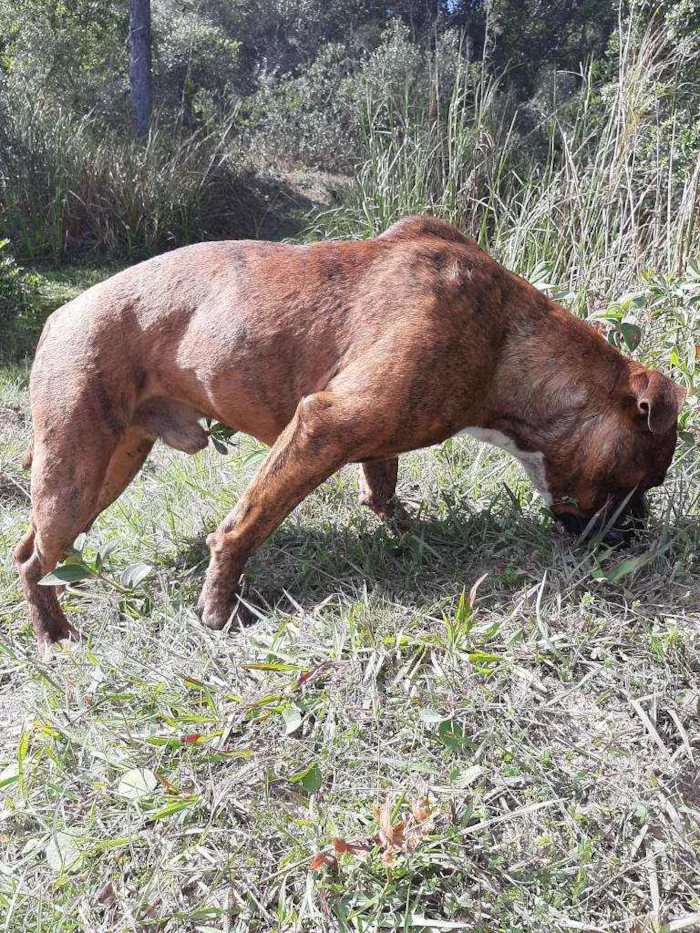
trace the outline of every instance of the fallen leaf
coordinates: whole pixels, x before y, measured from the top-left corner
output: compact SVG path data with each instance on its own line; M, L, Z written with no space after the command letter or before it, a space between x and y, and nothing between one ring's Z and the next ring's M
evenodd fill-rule
M160 785L164 787L167 791L173 794L178 794L181 792L173 784L164 777L160 775L155 775Z
M70 832L60 831L54 832L45 848L45 856L48 864L55 872L77 872L83 865L84 860L81 851L81 841L84 834L82 830L76 829Z
M423 823L431 817L433 811L432 810L428 798L424 797L411 802L413 803L411 805L413 818L419 823Z
M116 900L116 894L112 882L108 882L102 889L98 895L97 899L99 903L105 906L111 905Z
M124 775L119 782L117 789L117 793L121 796L133 801L138 801L151 795L158 785L158 780L152 771L148 769L132 769Z
M379 830L375 838L377 842L385 851L385 855L395 849L401 849L405 844L405 838L404 833L405 825L403 821L399 822L393 826L392 821L392 805L391 800L387 800L381 809L375 807L374 814L379 826Z
M302 715L300 710L295 707L291 707L282 711L282 715L285 725L285 735L291 735L301 726L302 720Z
M332 841L334 849L337 854L349 854L360 859L365 859L371 851L371 845L367 842L349 842L339 837L334 837Z
M391 846L398 847L403 843L403 833L404 825L402 821L392 826L392 805L391 800L387 800L381 808L375 808L374 813L378 823L380 835L383 837L383 841Z
M405 834L406 840L406 849L411 852L416 848L422 838L432 832L434 828L434 812L427 797L424 797L418 800L414 800L411 805L411 819L408 824Z
M373 841L382 849L382 861L386 864L391 864L397 852L409 853L414 851L423 837L433 832L434 828L434 811L427 797L422 797L411 802L411 813L393 824L392 819L393 806L391 800L387 800L381 808L375 807L373 811L379 827Z
M311 863L310 868L311 871L318 871L321 867L326 866L330 868L331 870L336 871L338 867L337 859L333 855L319 851L314 857Z
M430 724L434 724L441 723L449 718L443 715L437 711L432 709L421 709L419 712L419 718L423 723Z
M330 662L328 661L324 661L308 670L303 671L299 676L294 686L298 689L306 683L317 674L329 666Z

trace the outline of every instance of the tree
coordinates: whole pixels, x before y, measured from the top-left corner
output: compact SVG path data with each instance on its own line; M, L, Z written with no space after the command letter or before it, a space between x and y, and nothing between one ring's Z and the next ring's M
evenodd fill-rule
M129 53L129 74L134 120L137 135L141 138L147 135L150 123L152 104L151 58L151 19L150 0L129 0L129 31L128 35Z

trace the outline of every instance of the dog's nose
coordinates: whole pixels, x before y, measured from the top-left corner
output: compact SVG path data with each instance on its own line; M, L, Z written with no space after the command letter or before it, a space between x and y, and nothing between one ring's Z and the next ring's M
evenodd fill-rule
M568 513L554 515L556 520L560 522L571 535L578 536L582 534L586 527L587 522L584 518Z
M645 528L647 516L645 500L643 495L639 493L632 498L625 509L616 521L614 527L607 532L603 539L604 543L612 547L631 544L635 536Z
M613 528L603 537L603 543L612 548L616 548L628 543L633 533L629 530L624 531L619 529Z

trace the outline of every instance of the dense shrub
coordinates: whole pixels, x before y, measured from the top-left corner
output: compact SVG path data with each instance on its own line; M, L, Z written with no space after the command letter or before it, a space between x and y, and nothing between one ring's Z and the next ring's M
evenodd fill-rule
M292 76L279 80L272 74L263 74L259 89L250 104L249 117L253 137L265 148L268 160L282 160L288 164L297 161L310 166L336 170L348 169L361 155L357 129L356 103L350 80L352 65L343 46L330 44L322 49L314 62L298 77Z
M80 118L48 106L31 107L19 100L14 108L7 108L0 124L0 231L11 237L17 253L23 257L57 256L94 249L112 254L148 254L199 239L258 235L262 216L270 207L265 202L264 180L258 179L232 140L230 124L191 132L168 133L168 127L155 127L145 144L104 130L94 117Z
M17 343L21 338L22 327L32 315L33 307L32 303L38 283L38 276L26 272L16 262L10 250L10 244L8 239L0 240L0 358L5 358L16 351Z
M457 30L449 30L438 36L434 50L412 42L410 30L398 19L393 19L383 31L379 42L372 52L353 57L346 46L338 43L323 45L314 61L301 74L280 78L272 73L262 75L259 89L249 103L249 120L254 135L267 149L269 157L332 170L352 172L356 164L367 155L367 130L407 124L422 117L433 120L446 116L455 82L467 66L463 38Z

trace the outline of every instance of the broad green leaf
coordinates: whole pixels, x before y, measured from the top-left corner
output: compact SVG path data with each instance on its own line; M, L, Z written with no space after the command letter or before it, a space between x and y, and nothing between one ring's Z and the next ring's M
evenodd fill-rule
M210 428L210 435L212 438L222 442L229 441L232 437L238 433L236 429L231 428L219 422L214 422Z
M39 582L40 585L49 586L63 585L77 582L89 578L93 575L91 569L81 563L70 563L58 567L52 572L44 576Z
M61 564L61 567L72 565L79 565L84 566L84 563L81 554L77 552L74 552L65 557Z
M132 769L122 776L117 788L117 793L124 798L134 801L138 801L151 796L158 785L157 778L151 770L147 769Z
M228 449L225 444L212 435L210 435L212 443L214 447L220 454L224 455L228 455Z
M641 341L642 333L641 328L638 326L629 322L623 322L620 326L620 331L625 342L629 350L632 351L638 347Z
M314 793L319 790L322 785L323 780L321 772L318 764L314 762L305 769L289 777L290 783L298 783L308 793Z
M123 586L130 588L134 588L153 572L153 568L150 564L139 562L131 565L124 570L121 575L121 582Z
M438 738L444 745L454 751L459 750L463 745L465 741L465 736L463 728L459 723L452 720L445 720L440 725L438 729Z

